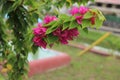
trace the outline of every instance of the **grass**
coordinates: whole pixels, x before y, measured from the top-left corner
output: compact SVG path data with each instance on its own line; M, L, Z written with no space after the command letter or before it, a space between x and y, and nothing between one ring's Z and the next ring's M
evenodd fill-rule
M119 73L120 75L120 60L117 59L113 57L107 57L99 56L95 54L89 53L87 53L79 57L79 56L76 55L80 52L80 50L69 46L57 45L53 47L55 48L54 49L64 52L68 53L71 56L72 60L71 64L61 69L56 70L51 72L44 72L46 73L36 75L29 79L30 80L119 80L120 78Z
M73 41L75 43L86 43L90 44L97 40L99 38L106 33L104 32L100 32L99 30L95 31L92 30L92 31L89 30L88 34L83 32L84 31L80 31L80 36ZM116 36L112 34L109 36L98 45L98 46L102 46L103 47L112 49L120 51L120 36Z

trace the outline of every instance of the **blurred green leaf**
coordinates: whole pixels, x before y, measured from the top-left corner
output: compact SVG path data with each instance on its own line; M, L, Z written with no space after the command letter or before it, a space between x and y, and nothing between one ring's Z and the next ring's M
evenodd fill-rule
M92 17L93 16L89 11L83 16L85 18L83 19L88 19Z
M46 40L48 44L52 44L58 40L58 37L56 36L52 36L54 35L50 34L48 35Z

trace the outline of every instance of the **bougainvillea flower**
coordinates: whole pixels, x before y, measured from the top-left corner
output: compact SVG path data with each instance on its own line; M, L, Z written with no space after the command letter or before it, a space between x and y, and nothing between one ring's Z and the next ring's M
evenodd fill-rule
M89 10L87 7L81 6L80 5L79 12L82 16L83 15Z
M74 6L70 11L70 14L73 15L80 13L79 12L79 8Z
M76 20L78 24L82 24L82 22L83 16L76 16Z
M40 23L38 23L37 27L33 29L33 32L34 36L33 41L36 46L40 46L41 47L46 48L47 44L51 47L52 47L55 42L51 42L53 43L51 44L47 43L47 41L45 41L45 37L46 39L48 37L46 33L46 32L49 27L45 27ZM58 40L56 42L58 42L62 44L68 44L69 39L70 40L73 40L74 37L78 36L79 33L77 29L76 28L72 29L68 29L68 28L64 30L62 30L62 27L59 27L54 31L52 33L53 36L57 36ZM44 23L47 24L52 21L56 20L58 19L54 16L46 16L44 19ZM76 16L76 21L77 19L78 24L81 24L83 17L84 16Z
M53 33L53 35L58 36L60 36L62 31L60 28L57 28Z
M67 34L70 35L66 38L69 40L73 40L73 38L78 36L79 35L79 31L75 28L73 29L68 30L69 33Z
M43 27L42 24L43 23L39 23L38 22L37 27Z
M62 31L61 36L62 37L63 37L67 39L67 36L69 36L69 32L67 28L66 30Z
M41 37L37 36L36 35L33 39L33 43L34 42L36 46L40 46L41 47L46 48L47 44Z
M63 29L59 28L57 29L53 32L53 36L54 35L58 37L60 42L63 44L68 44L68 40L73 40L73 36L74 37L78 36L79 33L77 29L76 28L72 29L68 30L70 29L66 29L62 31L62 30Z
M46 27L37 27L33 29L33 33L34 35L38 35L42 37L46 35L45 34L47 29Z
M44 22L46 24L47 24L51 22L52 21L57 20L56 16L51 16L47 15L46 17L45 15Z
M61 37L59 40L62 44L68 44L68 43L67 39Z
M65 29L63 32L61 28L56 29L53 33L53 35L58 37L60 42L63 44L68 44L67 38L68 34L67 36L68 33Z
M34 36L33 41L36 46L40 46L41 47L46 48L47 44L47 43L46 40L45 42L43 38L47 35L45 34L47 29L46 27L43 27L41 23L38 23L36 28L33 29L33 32Z
M95 24L95 17L91 17L93 18L90 18L92 26L93 25Z
M78 36L79 35L79 31L75 28L74 29L70 29L69 31L69 35L72 36Z

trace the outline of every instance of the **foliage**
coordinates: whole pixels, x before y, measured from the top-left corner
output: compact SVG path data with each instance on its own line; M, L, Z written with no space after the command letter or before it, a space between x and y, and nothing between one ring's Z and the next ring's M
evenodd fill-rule
M70 16L65 14L61 14L58 12L60 8L64 6L65 5L68 7L72 6L72 4L77 3L80 5L82 4L86 4L89 1L95 1L93 0L50 0L52 1L46 0L0 0L0 59L2 62L6 62L2 65L3 69L0 71L3 73L7 73L8 75L7 79L10 80L22 80L22 79L27 77L28 66L28 62L27 57L28 57L28 53L31 52L35 53L36 49L37 51L37 46L32 42L34 35L32 32L32 28L34 27L35 23L37 23L37 19L40 17L42 20L43 18L43 16L47 14L54 14L59 17L58 18L58 19L47 24L43 24L45 29L46 26L47 28L47 30L45 34L48 36L47 39L47 43L52 44L50 43L57 39L53 36L52 36L53 38L52 39L50 34L56 30L59 26L62 26L62 30L69 29L77 28L78 30L81 29L87 31L87 27L89 26L93 27L97 27L97 28L101 26L103 21L104 21L104 18L101 12L95 9L91 9L86 13L83 16L82 23L80 23L81 21L80 14L77 14L73 16ZM56 10L52 10L52 13L50 10L54 8ZM78 18L75 17L78 16Z
M58 43L67 44L69 40L73 40L74 37L78 36L79 32L78 30L83 29L85 31L87 31L87 27L89 26L95 28L93 27L98 28L102 25L102 24L104 20L104 18L102 14L97 10L95 9L91 9L81 6L80 8L76 7L74 7L70 10L70 14L72 15L62 14L58 15L58 18L54 16L49 16L47 15L44 19L43 24L41 24L39 23L37 28L34 28L34 34L35 36L33 40L36 45L41 47L46 48L47 44L50 46L52 45L52 47L54 43ZM79 11L80 10L82 11Z

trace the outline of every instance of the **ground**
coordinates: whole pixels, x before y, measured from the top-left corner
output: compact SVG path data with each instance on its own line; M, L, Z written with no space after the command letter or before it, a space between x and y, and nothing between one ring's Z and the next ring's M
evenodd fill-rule
M54 49L64 52L68 53L72 58L72 60L71 64L67 66L60 69L55 70L50 72L46 72L42 74L38 74L34 76L30 79L28 80L120 80L120 60L115 58L116 57L111 56L109 57L105 57L91 53L89 53L89 52L81 56L78 56L78 54L80 51L80 50L75 48L63 45L57 45L53 47L55 48Z

